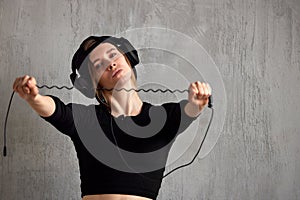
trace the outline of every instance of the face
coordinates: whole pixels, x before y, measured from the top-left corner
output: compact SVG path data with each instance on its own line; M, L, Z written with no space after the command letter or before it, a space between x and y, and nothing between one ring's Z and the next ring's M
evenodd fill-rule
M90 73L96 87L102 87L110 89L116 87L116 85L121 86L130 80L131 76L131 72L132 70L125 57L115 46L109 43L101 43L89 54L89 58L90 62L89 67Z

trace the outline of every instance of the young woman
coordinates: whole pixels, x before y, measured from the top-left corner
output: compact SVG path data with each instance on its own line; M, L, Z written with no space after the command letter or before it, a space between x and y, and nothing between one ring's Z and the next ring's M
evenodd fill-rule
M87 106L73 103L65 104L58 98L54 96L45 96L40 94L34 77L24 76L16 79L12 88L43 118L72 139L76 150L79 162L82 196L83 200L143 200L156 199L162 180L168 153L172 143L178 134L184 131L208 104L208 99L211 94L211 88L207 83L195 82L190 84L188 98L177 103L170 102L159 105L155 105L142 101L136 90L136 74L135 67L139 62L138 54L127 39L108 36L90 36L82 42L72 59L72 70L71 79L74 86L89 98L97 97L99 104ZM103 133L116 148L120 157L106 149L102 143L105 139L93 139L93 134L97 137ZM132 162L130 157L122 155L121 150L142 155ZM168 146L165 150L150 159L145 155L163 148ZM110 162L97 156L94 151L95 146L99 154L109 154ZM89 147L84 138L88 138L94 145L94 149ZM158 124L151 127L155 120ZM119 128L122 123L126 128ZM158 125L160 121L165 123ZM127 163L123 167L121 163ZM157 130L157 126L162 127Z

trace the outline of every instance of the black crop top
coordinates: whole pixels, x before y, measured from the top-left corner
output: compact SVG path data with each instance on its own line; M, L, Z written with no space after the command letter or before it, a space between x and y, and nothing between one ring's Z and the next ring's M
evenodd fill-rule
M155 106L143 101L142 111L136 116L125 116L113 117L103 105L84 105L71 103L66 105L57 97L51 96L54 99L56 106L55 112L49 117L42 117L64 134L69 136L73 142L78 157L81 183L81 196L97 194L125 194L146 197L152 199L156 199L160 188L167 158L169 150L176 136L187 128L195 118L192 118L186 115L183 109L188 100L183 100L178 103L166 103L159 106ZM115 152L111 152L110 146L115 148ZM166 112L161 112L163 107Z

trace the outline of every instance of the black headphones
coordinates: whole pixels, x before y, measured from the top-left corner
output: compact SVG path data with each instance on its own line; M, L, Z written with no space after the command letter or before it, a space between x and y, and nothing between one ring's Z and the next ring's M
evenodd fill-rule
M115 46L118 50L126 56L129 61L134 73L135 77L137 77L135 66L139 63L139 59L137 51L128 40L122 37L118 38L111 36L90 36L83 41L78 49L75 53L72 59L72 72L70 76L71 81L74 87L87 97L92 98L96 97L99 100L95 93L95 89L92 83L89 73L87 65L88 61L88 56L91 51L96 48L99 44L104 43L110 43Z

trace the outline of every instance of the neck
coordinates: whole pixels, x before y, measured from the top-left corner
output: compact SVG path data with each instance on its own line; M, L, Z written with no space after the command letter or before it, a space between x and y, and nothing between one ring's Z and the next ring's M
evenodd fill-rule
M121 115L130 116L134 116L139 114L141 110L142 106L143 103L138 94L136 91L132 90L128 92L124 90L119 91L115 90L114 90L107 95L111 110L111 114L116 117ZM133 84L129 84L121 88L131 89L134 88L135 90L135 86Z

